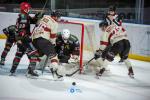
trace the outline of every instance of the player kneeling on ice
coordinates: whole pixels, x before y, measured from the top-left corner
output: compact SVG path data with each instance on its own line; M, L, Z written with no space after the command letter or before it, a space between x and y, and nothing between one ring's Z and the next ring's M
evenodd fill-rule
M45 16L39 21L37 26L33 31L32 40L33 38L33 44L40 54L46 55L47 57L47 61L46 59L44 66L42 67L45 67L46 63L49 62L50 62L50 65L49 66L52 73L54 77L54 78L59 79L63 77L63 74L60 69L61 69L58 63L57 52L56 54L55 48L55 44L56 36L58 25L57 21L60 17L60 12L58 11L53 11L51 14L51 16ZM34 70L36 65L34 67L33 65L29 67L31 68L29 69Z
M125 29L121 26L112 25L108 25L108 23L106 22L101 22L99 25L99 26L103 33L101 37L100 43L100 47L95 54L95 59L99 59L97 58L102 57L102 64L101 68L98 73L96 73L97 76L101 76L105 70L106 65L107 67L106 61L110 61L110 62L114 60L114 58L118 53L125 63L128 69L128 75L131 77L133 77L134 73L133 72L132 66L129 60L128 61L128 56L130 48L130 43L127 37L127 35Z

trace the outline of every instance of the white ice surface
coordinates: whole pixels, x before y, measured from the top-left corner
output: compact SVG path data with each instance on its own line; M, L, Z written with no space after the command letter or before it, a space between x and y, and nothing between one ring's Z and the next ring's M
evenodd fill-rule
M118 64L118 59L116 58L114 62L109 64L110 72L106 72L100 79L96 79L94 75L93 74L87 75L81 75L77 74L72 77L66 77L65 76L64 81L53 81L52 75L49 73L45 73L38 79L30 79L25 77L25 73L29 62L26 56L23 57L18 67L18 69L16 73L17 77L9 76L8 76L14 56L14 55L16 51L16 47L14 46L11 50L6 59L6 65L1 69L0 70L0 100L150 100L150 63L148 62L144 62L135 60L131 60L133 67L135 75L135 79L132 79L128 77L127 73L127 69L125 65L123 64ZM76 88L77 88L81 90L81 92L71 93L69 92L72 82L76 82ZM0 40L0 53L1 53L4 47L5 40Z

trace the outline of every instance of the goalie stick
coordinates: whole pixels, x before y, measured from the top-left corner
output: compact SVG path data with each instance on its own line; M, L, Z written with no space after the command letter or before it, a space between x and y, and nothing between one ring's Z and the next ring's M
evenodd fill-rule
M50 58L47 56L45 59L44 63L41 68L42 68L41 70L42 76L43 74L48 61L49 58L50 60L53 56ZM71 76L78 72L80 69L81 68L77 69L71 73L70 74L66 74L66 76ZM73 64L75 64L74 62Z
M71 73L70 74L66 74L66 76L70 77L77 73L79 71L80 71L81 68L79 68L77 69ZM42 67L42 76L44 72L44 70L45 68L49 58L48 56L45 61L43 66ZM95 57L92 58L85 64L82 66L87 66L91 61L95 59Z
M67 74L65 75L70 77L77 73L79 70L80 72L80 68L77 69L73 72L71 74ZM88 65L94 58L95 60L95 57L94 57L90 59L87 63L82 66L84 66Z

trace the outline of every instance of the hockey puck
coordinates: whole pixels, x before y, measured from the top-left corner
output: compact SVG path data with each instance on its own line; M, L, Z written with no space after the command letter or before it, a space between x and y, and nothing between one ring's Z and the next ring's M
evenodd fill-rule
M76 83L77 82L72 82L72 86L73 84L75 87Z

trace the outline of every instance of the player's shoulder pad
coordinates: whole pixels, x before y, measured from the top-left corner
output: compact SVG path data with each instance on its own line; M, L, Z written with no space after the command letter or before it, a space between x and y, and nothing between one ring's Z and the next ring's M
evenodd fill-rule
M25 18L27 17L23 14L20 14L20 17L24 19Z
M56 41L57 39L57 43L58 41L62 41L62 37L61 32L58 32L57 34Z
M57 36L60 36L61 34L61 32L57 32Z
M57 32L57 38L58 38L62 37L61 32Z
M70 43L73 43L77 45L79 44L79 42L78 38L74 35L71 34L69 40Z
M71 34L69 40L72 40L74 42L78 41L78 39L75 35Z

